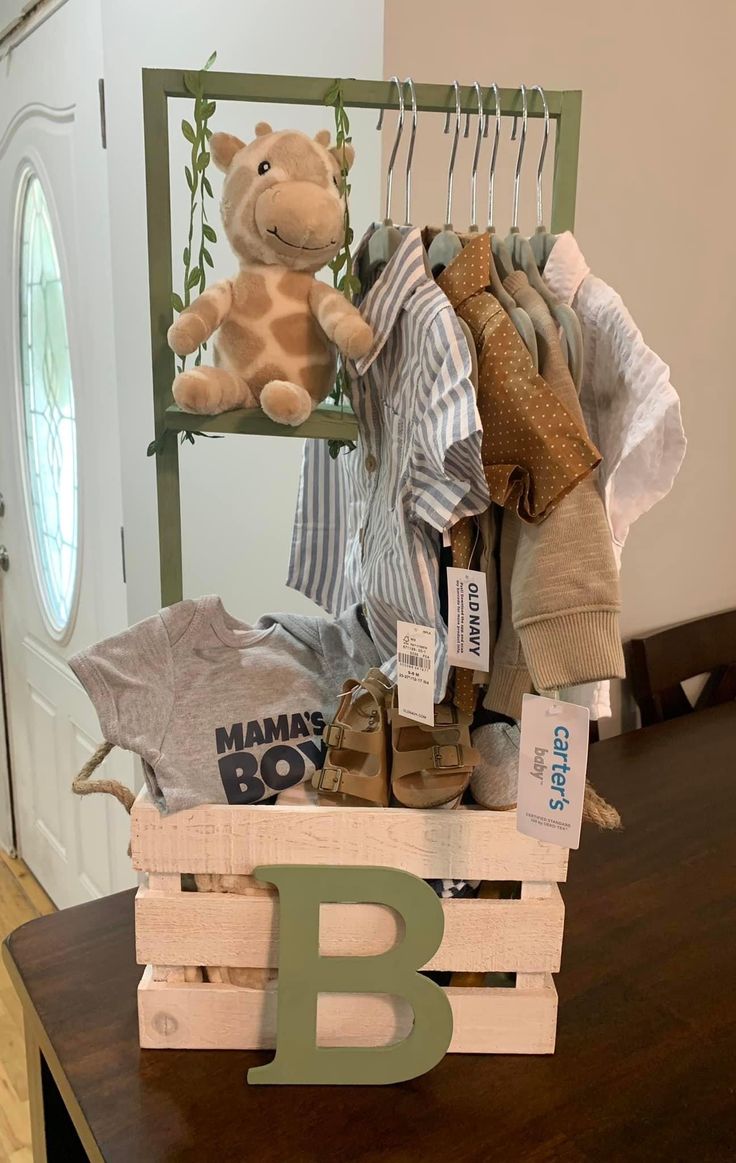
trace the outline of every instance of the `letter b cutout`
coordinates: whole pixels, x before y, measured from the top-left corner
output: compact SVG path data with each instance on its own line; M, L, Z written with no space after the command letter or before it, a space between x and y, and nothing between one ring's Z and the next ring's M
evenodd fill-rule
M452 1034L452 1011L444 991L417 971L437 952L445 925L441 903L432 889L416 876L396 869L372 867L292 866L260 866L253 871L256 879L274 884L279 892L280 921L276 1056L270 1064L249 1070L247 1078L250 1084L391 1084L416 1077L432 1069L446 1053ZM412 1031L404 1040L386 1047L317 1047L317 1006L319 993L378 993L404 997L412 1007L414 1018ZM322 903L375 903L389 906L401 915L405 926L404 939L387 952L369 957L324 957L319 954L320 907Z

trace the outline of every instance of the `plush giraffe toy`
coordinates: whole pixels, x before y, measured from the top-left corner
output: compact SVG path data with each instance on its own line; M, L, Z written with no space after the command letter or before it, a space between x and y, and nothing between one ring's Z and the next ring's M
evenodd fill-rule
M273 421L294 426L302 424L332 389L335 377L335 346L347 357L358 358L368 352L374 338L370 327L343 295L314 277L316 272L334 258L343 243L344 203L339 189L343 148L329 147L330 131L320 131L313 140L299 131L275 131L263 121L256 126L256 138L247 145L234 136L218 132L210 138L211 157L225 175L221 205L223 228L240 263L237 276L210 286L180 314L168 333L168 344L179 357L191 354L215 332L213 365L184 370L175 379L172 392L181 409L197 413L215 413L258 404ZM345 164L350 167L354 159L353 147L344 145Z

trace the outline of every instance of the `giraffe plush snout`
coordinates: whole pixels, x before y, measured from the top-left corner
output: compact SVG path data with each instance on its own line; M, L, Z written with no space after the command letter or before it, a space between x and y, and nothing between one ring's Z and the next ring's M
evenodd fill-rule
M310 181L287 180L272 186L263 192L256 201L254 211L256 227L261 237L287 266L311 268L323 265L334 257L341 245L344 227L344 207L336 189L325 189Z
M214 367L206 363L180 371L172 386L177 403L185 411L212 413L258 404L274 422L295 426L302 424L315 406L327 397L335 384L336 348L353 360L371 350L373 331L348 299L313 275L336 255L343 244L346 222L342 173L352 166L355 152L350 144L330 147L330 131L320 131L313 140L299 131L274 131L267 123L258 123L254 140L247 144L231 134L214 133L210 140L211 157L225 175L221 204L222 224L240 265L236 276L211 286L181 312L169 331L169 346L183 358L214 335Z

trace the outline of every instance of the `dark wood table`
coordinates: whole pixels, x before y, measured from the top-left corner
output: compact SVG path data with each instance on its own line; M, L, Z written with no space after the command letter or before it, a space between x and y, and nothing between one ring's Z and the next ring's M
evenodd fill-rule
M248 1052L140 1051L137 1040L136 988L141 972L134 959L132 891L32 921L10 936L3 954L23 1002L28 1031L31 1103L37 1125L45 1121L48 1158L69 1163L85 1156L117 1163L324 1161L538 1161L733 1161L736 1150L736 703L598 743L591 751L590 780L621 809L626 830L616 835L584 830L582 849L571 858L562 971L557 977L560 1005L557 1054L549 1058L449 1056L430 1074L393 1088L246 1087L245 1070L267 1056Z

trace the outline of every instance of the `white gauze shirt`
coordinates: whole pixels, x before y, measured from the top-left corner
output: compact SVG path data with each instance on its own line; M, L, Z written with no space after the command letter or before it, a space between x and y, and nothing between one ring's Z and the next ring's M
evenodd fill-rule
M584 347L584 362L580 401L590 436L604 457L597 476L610 526L615 557L620 570L623 546L634 521L669 493L687 450L679 398L671 383L669 367L648 346L618 293L592 273L573 234L565 232L557 238L543 272L545 281L559 300L573 307L581 323ZM611 716L610 681L568 688L562 694L568 700L588 707L594 719Z

